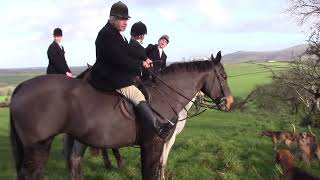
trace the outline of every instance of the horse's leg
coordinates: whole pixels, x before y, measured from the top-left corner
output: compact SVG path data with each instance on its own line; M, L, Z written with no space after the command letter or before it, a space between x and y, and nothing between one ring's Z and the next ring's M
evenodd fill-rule
M117 161L117 164L119 169L123 167L124 164L123 161L122 157L121 157L119 149L112 149L114 155Z
M50 150L51 145L53 138L50 138L50 139L43 141L27 146L25 146L23 150L24 152L24 157L22 163L21 169L21 173L18 178L21 179L26 180L24 179L40 180L44 179L45 168L48 158Z
M112 168L112 165L110 159L108 155L108 149L104 148L102 151L103 158L105 167L107 170ZM117 161L118 168L122 168L123 166L123 161L119 151L119 149L112 149L112 151Z
M76 140L75 139L72 149L71 155L69 160L71 173L71 179L74 180L84 180L81 168L81 160L84 154L87 147L87 146L83 144Z
M153 142L149 142L145 143L145 141L141 146L141 160L142 168L141 166L142 178L144 180L156 180L158 175L159 175L159 163L163 148L164 141L153 140Z
M113 167L112 166L110 159L108 155L108 149L107 148L103 148L102 150L102 154L105 168L107 169L105 170L109 170Z
M71 154L73 145L74 143L74 138L67 134L64 134L63 137L63 152L66 164L67 169L70 170L70 160L69 162Z
M160 179L163 180L165 179L165 170L169 154L172 147L175 141L176 137L176 131L175 131L170 140L164 144L163 149L163 150L160 161Z

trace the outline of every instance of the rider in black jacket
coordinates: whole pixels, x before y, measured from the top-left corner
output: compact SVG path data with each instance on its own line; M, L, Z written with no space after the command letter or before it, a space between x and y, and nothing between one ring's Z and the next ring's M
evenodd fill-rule
M61 44L62 38L62 31L60 28L56 28L53 33L54 39L54 40L50 45L47 51L47 55L49 60L49 64L47 68L47 74L64 74L68 76L72 77L71 71L70 70L66 62L64 54L65 54L64 48Z
M145 50L147 55L153 62L153 70L155 74L157 74L166 67L166 63L167 57L166 53L164 52L164 48L166 47L169 42L169 37L168 35L164 35L160 37L158 41L158 44L152 45L154 44L149 44ZM147 71L143 71L143 78L144 80L149 79L151 79L151 74Z
M136 59L129 56L129 46L125 38L121 33L126 30L127 22L130 17L128 14L128 9L126 5L120 1L114 4L113 4L111 8L109 21L100 31L96 40L96 62L92 68L90 84L97 89L105 91L115 90L130 100L135 106L137 111L142 119L153 126L157 134L162 138L164 138L168 135L169 131L173 126L169 123L163 123L156 117L146 101L144 96L138 88L133 83L134 76L143 68L148 68L152 65L152 61L149 59Z

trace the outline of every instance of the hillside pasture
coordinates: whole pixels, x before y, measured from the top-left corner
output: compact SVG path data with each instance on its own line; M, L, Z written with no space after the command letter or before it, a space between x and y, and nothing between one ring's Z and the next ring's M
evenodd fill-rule
M0 96L0 102L4 101L6 98L6 96Z
M233 64L229 64L225 65L226 70L228 75L228 81L233 95L237 97L244 97L246 96L258 85L266 84L271 82L272 73L271 70L272 70L277 73L278 72L283 72L288 65L288 63L279 62L273 63L269 63L265 62L267 63L254 63L256 64L249 63Z

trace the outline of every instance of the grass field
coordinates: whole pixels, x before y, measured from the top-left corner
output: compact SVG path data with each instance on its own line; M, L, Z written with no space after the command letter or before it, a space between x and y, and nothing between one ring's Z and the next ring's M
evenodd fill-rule
M167 169L167 175L168 179L211 179L214 177L217 179L235 179L278 179L278 173L275 167L272 145L270 140L259 135L260 132L266 129L285 130L290 130L289 124L296 119L293 117L263 114L258 115L254 115L234 112L230 113L215 112L211 111L188 121L186 129L179 135L170 155L169 162ZM114 169L106 172L103 168L102 158L92 158L87 152L84 162L84 166L85 179L139 179L140 176L139 149L135 148L122 148L121 152L125 160L125 166L122 170ZM14 179L14 174L9 142L8 141L8 109L2 109L0 112L0 170L1 172L0 179ZM59 136L54 142L50 157L47 173L48 179L66 179L67 174L64 167L64 163L61 151L61 139ZM320 175L319 166L314 164L308 170L315 174ZM298 130L303 130L299 127Z
M0 74L0 78L1 78L0 82L1 84L15 86L23 81L30 79L40 74L29 74L25 73L27 74Z
M264 112L248 113L233 112L227 113L212 111L207 111L201 115L191 119L187 123L186 128L178 137L169 157L167 172L167 179L206 179L210 180L215 179L245 179L259 180L280 179L279 174L275 167L274 155L271 140L260 136L260 132L264 130L291 130L290 123L297 123L299 117L280 114L269 114ZM93 158L87 153L85 157L83 167L85 178L90 180L101 179L140 179L140 172L139 149L131 147L120 149L125 161L124 169L119 170L115 168L109 171L104 171L102 158ZM237 76L236 75L263 71L260 66L247 64L226 65L229 76L229 83L234 95L244 97L258 84L267 83L271 81L269 78L270 73L260 73L247 75ZM8 109L0 109L0 179L13 179L15 178L8 135ZM64 165L62 154L61 137L56 138L52 147L50 157L46 174L48 179L66 179L67 174ZM320 169L319 164L313 162L310 168L305 167L304 163L297 161L297 165L312 173L320 176ZM313 130L319 137L320 131L315 129ZM306 130L300 127L297 127L298 131Z
M272 74L270 70L265 68L266 65L276 72L279 72L279 70L284 70L283 67L287 67L289 65L286 63L262 63L256 64L242 63L240 64L231 64L225 65L226 70L229 78L228 79L229 84L232 92L234 96L243 97L244 97L250 93L255 87L255 86L270 83Z
M4 101L6 98L6 96L0 96L0 102Z

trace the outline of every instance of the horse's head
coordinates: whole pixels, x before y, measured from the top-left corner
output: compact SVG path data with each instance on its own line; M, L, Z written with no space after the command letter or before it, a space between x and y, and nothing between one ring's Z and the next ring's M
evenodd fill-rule
M219 51L216 56L215 59L213 55L211 55L211 60L213 64L212 69L212 70L208 75L205 80L205 83L201 90L204 93L208 96L217 104L219 109L225 111L229 111L234 101L233 97L231 94L230 89L227 82L227 75L223 66L220 61L221 61L221 52Z

